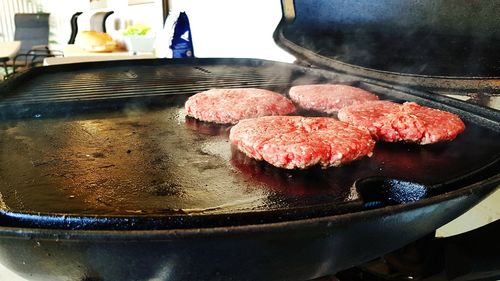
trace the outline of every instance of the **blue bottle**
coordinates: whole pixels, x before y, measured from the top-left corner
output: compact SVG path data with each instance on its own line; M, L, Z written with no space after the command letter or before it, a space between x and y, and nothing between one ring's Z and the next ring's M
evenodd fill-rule
M170 47L172 50L172 58L185 58L194 57L194 52L192 39L189 21L187 14L184 12L180 12L179 16L175 24L174 31Z

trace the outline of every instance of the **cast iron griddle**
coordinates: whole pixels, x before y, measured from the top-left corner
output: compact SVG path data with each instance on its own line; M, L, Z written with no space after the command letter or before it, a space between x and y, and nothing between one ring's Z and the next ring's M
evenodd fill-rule
M354 78L319 70L307 70L299 66L256 60L207 60L195 63L167 63L161 60L96 63L48 67L31 78L24 76L13 79L0 87L2 120L0 124L0 205L3 215L3 223L30 226L81 228L119 228L118 222L128 221L127 228L172 228L235 225L297 219L359 210L363 195L352 185L356 180L372 176L404 179L430 185L458 181L450 190L477 178L476 172L497 161L500 149L498 124L476 112L466 112L452 106L456 101L433 101L431 96L413 95L411 90L402 91L360 81ZM373 156L338 168L291 171L275 168L265 163L252 160L231 148L228 138L229 126L209 124L185 117L182 106L189 95L214 87L255 87L271 89L286 94L290 86L307 83L346 83L374 92L384 99L413 101L460 114L466 123L467 129L452 142L423 146L398 143L377 143ZM497 113L478 107L478 112L486 111L488 117ZM302 112L314 116L314 112Z

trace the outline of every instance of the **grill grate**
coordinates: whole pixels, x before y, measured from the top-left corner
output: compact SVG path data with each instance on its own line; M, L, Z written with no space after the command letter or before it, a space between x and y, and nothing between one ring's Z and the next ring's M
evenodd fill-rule
M257 71L243 67L219 66L196 67L190 66L142 66L137 68L117 67L103 71L98 69L94 70L82 70L60 73L53 73L40 77L36 77L22 86L15 89L2 101L0 105L54 102L63 102L86 101L105 99L118 99L149 96L148 97L178 94L191 94L211 88L218 87L241 87L284 88L290 84L290 79L288 75L278 75L270 68Z
M189 61L151 59L146 60L110 61L60 65L30 69L27 74L12 78L0 86L0 119L5 120L21 118L69 116L90 111L100 112L133 106L161 106L172 103L176 99L184 99L188 96L212 88L237 88L256 87L286 93L294 81L303 82L305 78L311 83L331 80L335 75L311 74L300 67L290 68L284 64L268 61L248 59L240 59L239 64L235 64L233 59L198 59L194 65Z

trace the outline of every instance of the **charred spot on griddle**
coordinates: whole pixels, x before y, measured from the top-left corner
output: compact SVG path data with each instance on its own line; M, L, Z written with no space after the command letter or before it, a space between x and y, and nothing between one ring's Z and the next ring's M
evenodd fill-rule
M157 133L158 137L166 137L172 135L176 134L175 133L173 130L165 129L165 131L162 131ZM133 133L135 133L134 131Z
M119 125L124 125L129 126L133 128L143 128L148 126L148 124L146 124L136 121L127 121L123 122L120 122L116 124Z
M91 154L93 156L91 157L98 158L104 158L107 156L102 152L95 152Z
M206 159L208 160L203 159L201 160L197 160L192 162L191 164L192 166L197 168L199 172L203 172L207 170L210 170L217 169L225 167L226 166L222 163L217 162L212 159ZM203 153L206 155L210 155L211 154Z
M147 193L148 193L155 196L178 196L182 194L184 194L180 185L176 183L163 181L161 180L152 180L150 185L147 188Z
M150 160L150 164L155 165L160 165L164 164L168 162L170 158L168 154L163 154L157 153L156 156L155 156Z
M199 148L195 150L197 151L196 152L201 155L205 155L210 156L211 154L204 150L200 148Z

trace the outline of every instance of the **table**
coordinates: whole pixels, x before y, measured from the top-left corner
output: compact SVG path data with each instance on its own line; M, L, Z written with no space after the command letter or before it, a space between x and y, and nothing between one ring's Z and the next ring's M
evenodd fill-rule
M3 65L5 71L5 75L9 74L8 73L7 62L8 61L13 58L18 52L21 46L21 42L19 41L8 41L6 42L0 42L0 61Z
M107 56L103 55L101 56L84 56L62 57L49 57L44 59L43 65L46 66L63 64L76 63L84 62L101 61L123 60L130 59L144 59L157 58L152 55L111 55Z
M125 51L103 52L88 52L81 48L76 45L68 45L63 49L64 57L49 57L44 59L44 66L62 64L83 62L100 61L120 60L131 59L146 59L157 58L153 53L141 53L133 54L129 52Z
M0 42L0 59L8 59L12 58L16 55L19 50L21 46L21 42L19 41L10 41L6 42Z

